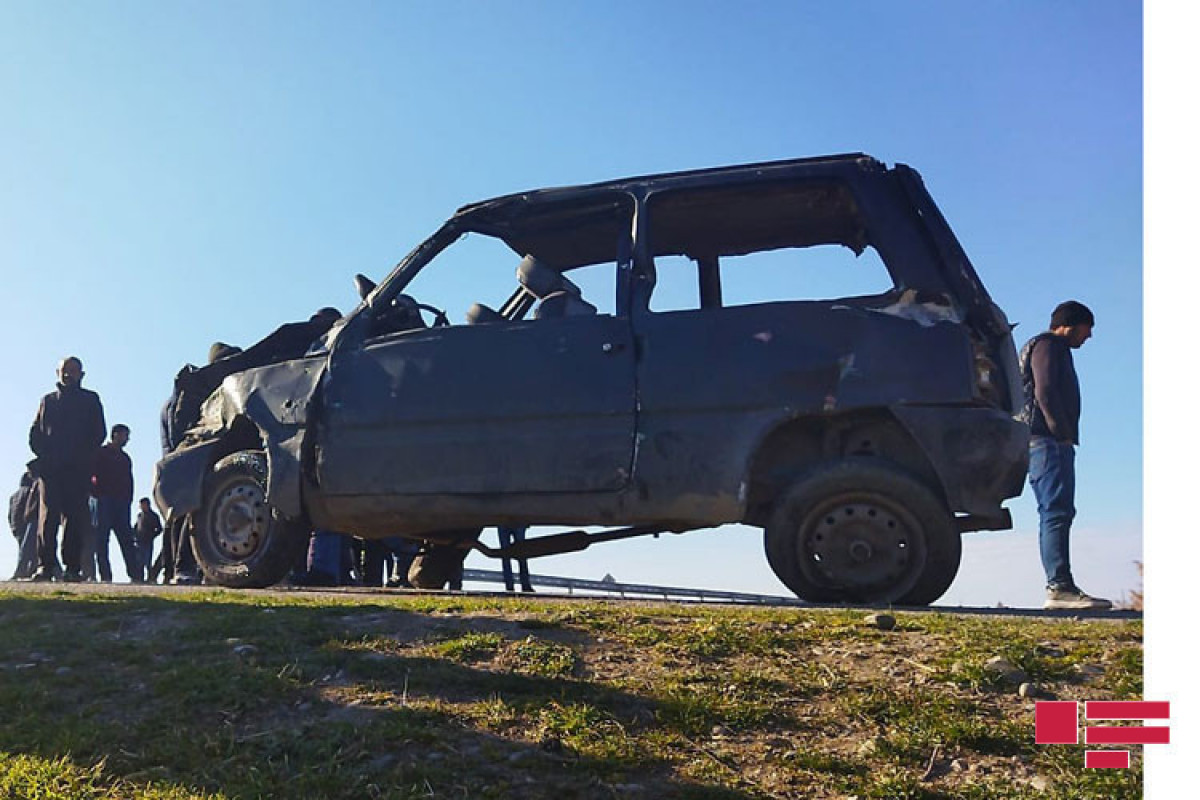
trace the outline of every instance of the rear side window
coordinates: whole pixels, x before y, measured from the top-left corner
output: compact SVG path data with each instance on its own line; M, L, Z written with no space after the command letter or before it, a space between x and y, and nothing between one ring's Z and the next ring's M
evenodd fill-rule
M850 192L836 183L811 181L671 191L653 196L648 203L650 236L656 276L649 307L655 312L782 301L825 300L886 294L895 285L877 252L870 245L866 227Z

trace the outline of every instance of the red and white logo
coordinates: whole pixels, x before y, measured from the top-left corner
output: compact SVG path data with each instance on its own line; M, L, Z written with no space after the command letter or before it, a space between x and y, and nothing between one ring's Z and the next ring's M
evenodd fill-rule
M1039 744L1079 744L1078 701L1040 701L1035 705L1035 741ZM1168 720L1170 714L1169 701L1089 701L1084 703L1086 721ZM1089 725L1085 729L1085 745L1098 745L1169 744L1169 728L1165 726ZM1085 750L1085 768L1128 768L1130 764L1130 752L1126 750Z

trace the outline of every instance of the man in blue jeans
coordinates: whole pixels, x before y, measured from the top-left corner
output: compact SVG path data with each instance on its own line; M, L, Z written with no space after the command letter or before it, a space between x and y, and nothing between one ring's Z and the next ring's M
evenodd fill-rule
M134 583L144 583L144 573L130 521L130 513L133 497L132 462L124 449L130 438L130 428L123 423L112 426L109 442L97 452L92 481L93 493L96 498L97 520L95 528L95 554L100 581L111 582L113 577L109 556L109 533L116 533L128 577Z
M1043 608L1082 610L1112 608L1109 600L1089 596L1077 587L1071 571L1069 549L1070 528L1075 515L1075 448L1079 443L1080 391L1071 351L1080 347L1092 336L1095 315L1084 304L1067 300L1053 310L1049 330L1034 337L1022 349L1020 363L1025 396L1023 418L1031 427L1029 480L1038 503L1040 553L1047 580L1047 598Z

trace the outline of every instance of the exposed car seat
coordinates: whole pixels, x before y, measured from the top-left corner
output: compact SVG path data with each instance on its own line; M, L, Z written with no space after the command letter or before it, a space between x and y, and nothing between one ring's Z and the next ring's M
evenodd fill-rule
M501 313L485 305L478 303L474 303L466 313L466 322L470 325L499 323L508 321Z
M518 280L525 289L538 298L540 302L534 313L534 319L540 319L579 315L596 315L597 307L582 299L580 288L563 275L531 255L527 255L520 263L517 269Z

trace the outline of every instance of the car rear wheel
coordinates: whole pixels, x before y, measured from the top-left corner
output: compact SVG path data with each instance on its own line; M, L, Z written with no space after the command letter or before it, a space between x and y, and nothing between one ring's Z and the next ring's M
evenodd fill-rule
M958 571L962 543L944 504L927 486L892 463L876 458L857 457L824 464L801 477L781 496L769 520L764 537L768 561L779 579L801 598L813 602L840 602L924 605L943 595Z
M193 548L197 562L210 580L219 585L238 588L261 588L276 584L286 576L307 544L309 531L304 525L280 517L266 502L267 461L263 452L244 451L227 456L215 465L207 481L203 504L193 515Z

